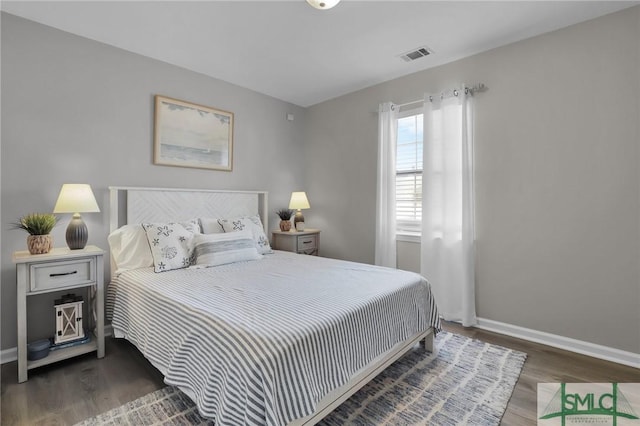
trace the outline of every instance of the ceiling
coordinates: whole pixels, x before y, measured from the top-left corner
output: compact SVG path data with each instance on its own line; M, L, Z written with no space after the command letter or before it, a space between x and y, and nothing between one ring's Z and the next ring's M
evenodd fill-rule
M332 9L322 11L312 8L303 0L269 1L237 1L153 2L123 1L110 2L84 1L61 2L1 1L3 11L114 46L217 78L304 107L385 81L449 62L500 46L640 4L640 1L465 1L366 1L344 0ZM425 45L434 53L409 63L401 59L399 55Z

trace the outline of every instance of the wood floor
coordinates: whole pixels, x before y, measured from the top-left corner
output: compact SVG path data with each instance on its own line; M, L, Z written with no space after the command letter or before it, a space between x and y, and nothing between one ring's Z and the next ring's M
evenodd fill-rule
M100 361L92 354L30 371L28 383L17 384L17 366L15 362L2 365L1 374L1 411L0 422L3 426L18 425L70 425L128 402L164 386L161 374L149 364L132 345L122 340L107 338L106 357ZM526 352L528 357L502 421L502 425L536 425L536 395L537 383L548 382L640 382L640 370L489 332L472 328L466 329L456 324L446 323L444 329L495 344Z

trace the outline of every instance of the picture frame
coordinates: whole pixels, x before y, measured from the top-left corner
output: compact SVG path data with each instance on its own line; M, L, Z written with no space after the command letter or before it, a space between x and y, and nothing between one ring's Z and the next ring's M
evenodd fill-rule
M154 131L154 164L161 165L196 168L226 171L232 171L233 159L233 131L234 113L159 95L155 95Z

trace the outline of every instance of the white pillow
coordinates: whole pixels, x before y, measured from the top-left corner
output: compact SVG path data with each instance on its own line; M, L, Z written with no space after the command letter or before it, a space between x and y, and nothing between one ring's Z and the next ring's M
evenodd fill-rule
M215 266L243 261L262 259L263 256L258 253L253 237L252 233L247 231L212 234L199 234L194 237L195 247L196 267L202 267Z
M217 218L199 218L202 229L202 233L206 234L219 233L224 233L225 231L219 223Z
M154 262L154 272L161 272L189 267L193 261L194 235L199 233L199 223L197 219L184 223L143 223L142 225L145 230L148 243L150 247Z
M234 232L246 230L251 231L256 244L256 248L260 254L265 254L272 253L273 251L270 246L268 239L265 234L263 226L259 216L255 215L256 216L245 216L232 219L220 219L219 222L225 232Z
M149 245L144 228L139 224L133 225L125 225L111 233L108 237L108 241L111 255L116 267L115 275L128 270L150 267L154 265L152 254Z

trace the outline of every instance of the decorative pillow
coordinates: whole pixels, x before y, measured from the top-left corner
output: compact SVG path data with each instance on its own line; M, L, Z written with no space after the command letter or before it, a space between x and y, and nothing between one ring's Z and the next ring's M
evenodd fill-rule
M195 234L199 234L199 223L197 219L184 223L143 223L142 225L145 230L148 242L153 258L155 272L163 272L171 270L185 268L191 265L193 261L193 238Z
M194 239L195 245L196 267L202 267L215 266L243 261L262 259L263 256L258 253L252 234L248 231L212 234L197 234Z
M150 267L154 265L152 254L147 240L145 231L141 224L125 225L112 232L108 237L108 241L110 248L110 252L116 268L114 273L118 274L127 270Z
M219 222L217 218L199 218L202 229L202 233L206 234L219 233L223 233L225 232Z
M273 252L271 248L268 240L264 232L264 228L259 216L255 215L256 216L245 216L232 219L220 219L219 222L225 232L234 232L246 230L251 231L256 244L256 248L260 254L267 254Z

